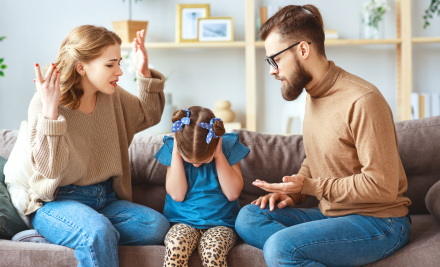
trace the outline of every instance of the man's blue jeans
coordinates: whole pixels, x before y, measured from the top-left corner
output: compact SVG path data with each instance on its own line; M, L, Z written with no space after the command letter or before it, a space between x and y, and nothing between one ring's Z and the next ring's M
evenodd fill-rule
M78 266L84 267L89 266L115 267L119 266L118 255L118 245L129 245L133 246L162 244L165 236L170 227L168 220L160 213L147 207L127 201L117 199L111 187L111 181L101 183L88 186L78 186L72 185L60 187L55 201L44 203L44 206L31 215L33 227L41 233L46 239L55 244L66 246L75 249L75 256L78 261Z
M410 236L409 217L391 218L380 218L358 215L350 215L338 217L328 217L323 215L318 208L305 209L288 207L281 209L275 208L273 212L267 208L263 209L253 204L244 207L240 212L236 221L236 231L247 243L263 250L266 262L269 267L280 266L355 266L364 265L387 257L407 244Z

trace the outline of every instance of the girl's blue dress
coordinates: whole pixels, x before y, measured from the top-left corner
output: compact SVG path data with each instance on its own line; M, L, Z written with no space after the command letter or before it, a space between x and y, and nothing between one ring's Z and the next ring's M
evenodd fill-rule
M204 164L196 168L191 164L186 162L182 159L188 184L188 190L183 202L175 202L168 193L167 195L163 215L172 223L183 223L198 229L206 229L217 226L226 226L234 229L236 218L240 209L238 200L233 201L229 201L223 193L219 182L214 158L210 163ZM239 137L238 133L230 133L223 135L222 146L223 153L231 166L239 162L249 154L250 150L238 141ZM167 166L171 165L174 138L165 135L163 140L164 144L156 154L155 157L159 162Z

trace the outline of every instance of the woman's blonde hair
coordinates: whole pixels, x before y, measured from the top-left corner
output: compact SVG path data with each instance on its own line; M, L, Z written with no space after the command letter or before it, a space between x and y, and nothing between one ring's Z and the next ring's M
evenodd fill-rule
M80 104L80 100L84 93L83 89L80 84L81 76L76 69L76 63L79 61L84 62L88 62L100 56L106 47L110 45L121 44L122 42L119 36L103 27L99 27L91 25L84 25L73 29L63 41L60 48L56 62L54 63L60 73L60 86L61 94L60 105L73 109L77 109Z

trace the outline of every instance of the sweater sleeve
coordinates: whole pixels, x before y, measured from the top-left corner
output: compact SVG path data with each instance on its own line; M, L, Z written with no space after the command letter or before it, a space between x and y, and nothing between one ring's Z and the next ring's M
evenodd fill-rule
M42 113L42 104L37 94L36 94L32 100L29 109L29 113L30 151L31 162L34 169L45 178L52 179L57 179L68 164L69 148L64 135L65 135L67 128L67 123L63 115L58 116L57 120L51 120L44 117Z
M301 167L299 171L298 170L298 174L302 175L306 177L311 178L311 174L308 161L307 157L303 160L303 164L302 162Z
M358 99L352 106L349 119L349 126L352 133L360 164L362 165L361 172L348 177L333 177L325 178L319 177L315 179L306 178L301 193L315 196L320 200L323 198L332 203L385 203L390 202L396 199L398 195L400 158L398 151L397 135L396 134L392 113L386 101L381 95L371 92Z
M301 167L299 171L298 170L298 175L302 175L307 178L311 178L311 174L309 166L307 157L306 157L301 165ZM290 194L290 195L295 203L295 205L302 204L305 202L308 196L309 195L303 194Z
M160 122L162 114L164 109L165 101L164 93L163 93L165 78L161 73L153 69L150 69L153 78L146 78L138 72L136 74L137 78L138 92L139 96L136 96L124 90L120 90L120 97L125 123L125 127L129 133L134 134L155 125Z

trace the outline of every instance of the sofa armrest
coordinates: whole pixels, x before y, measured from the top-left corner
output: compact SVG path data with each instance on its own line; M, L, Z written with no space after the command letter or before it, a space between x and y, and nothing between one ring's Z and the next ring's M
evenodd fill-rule
M440 181L438 181L430 188L425 198L425 203L428 210L437 220L439 223L440 221Z

